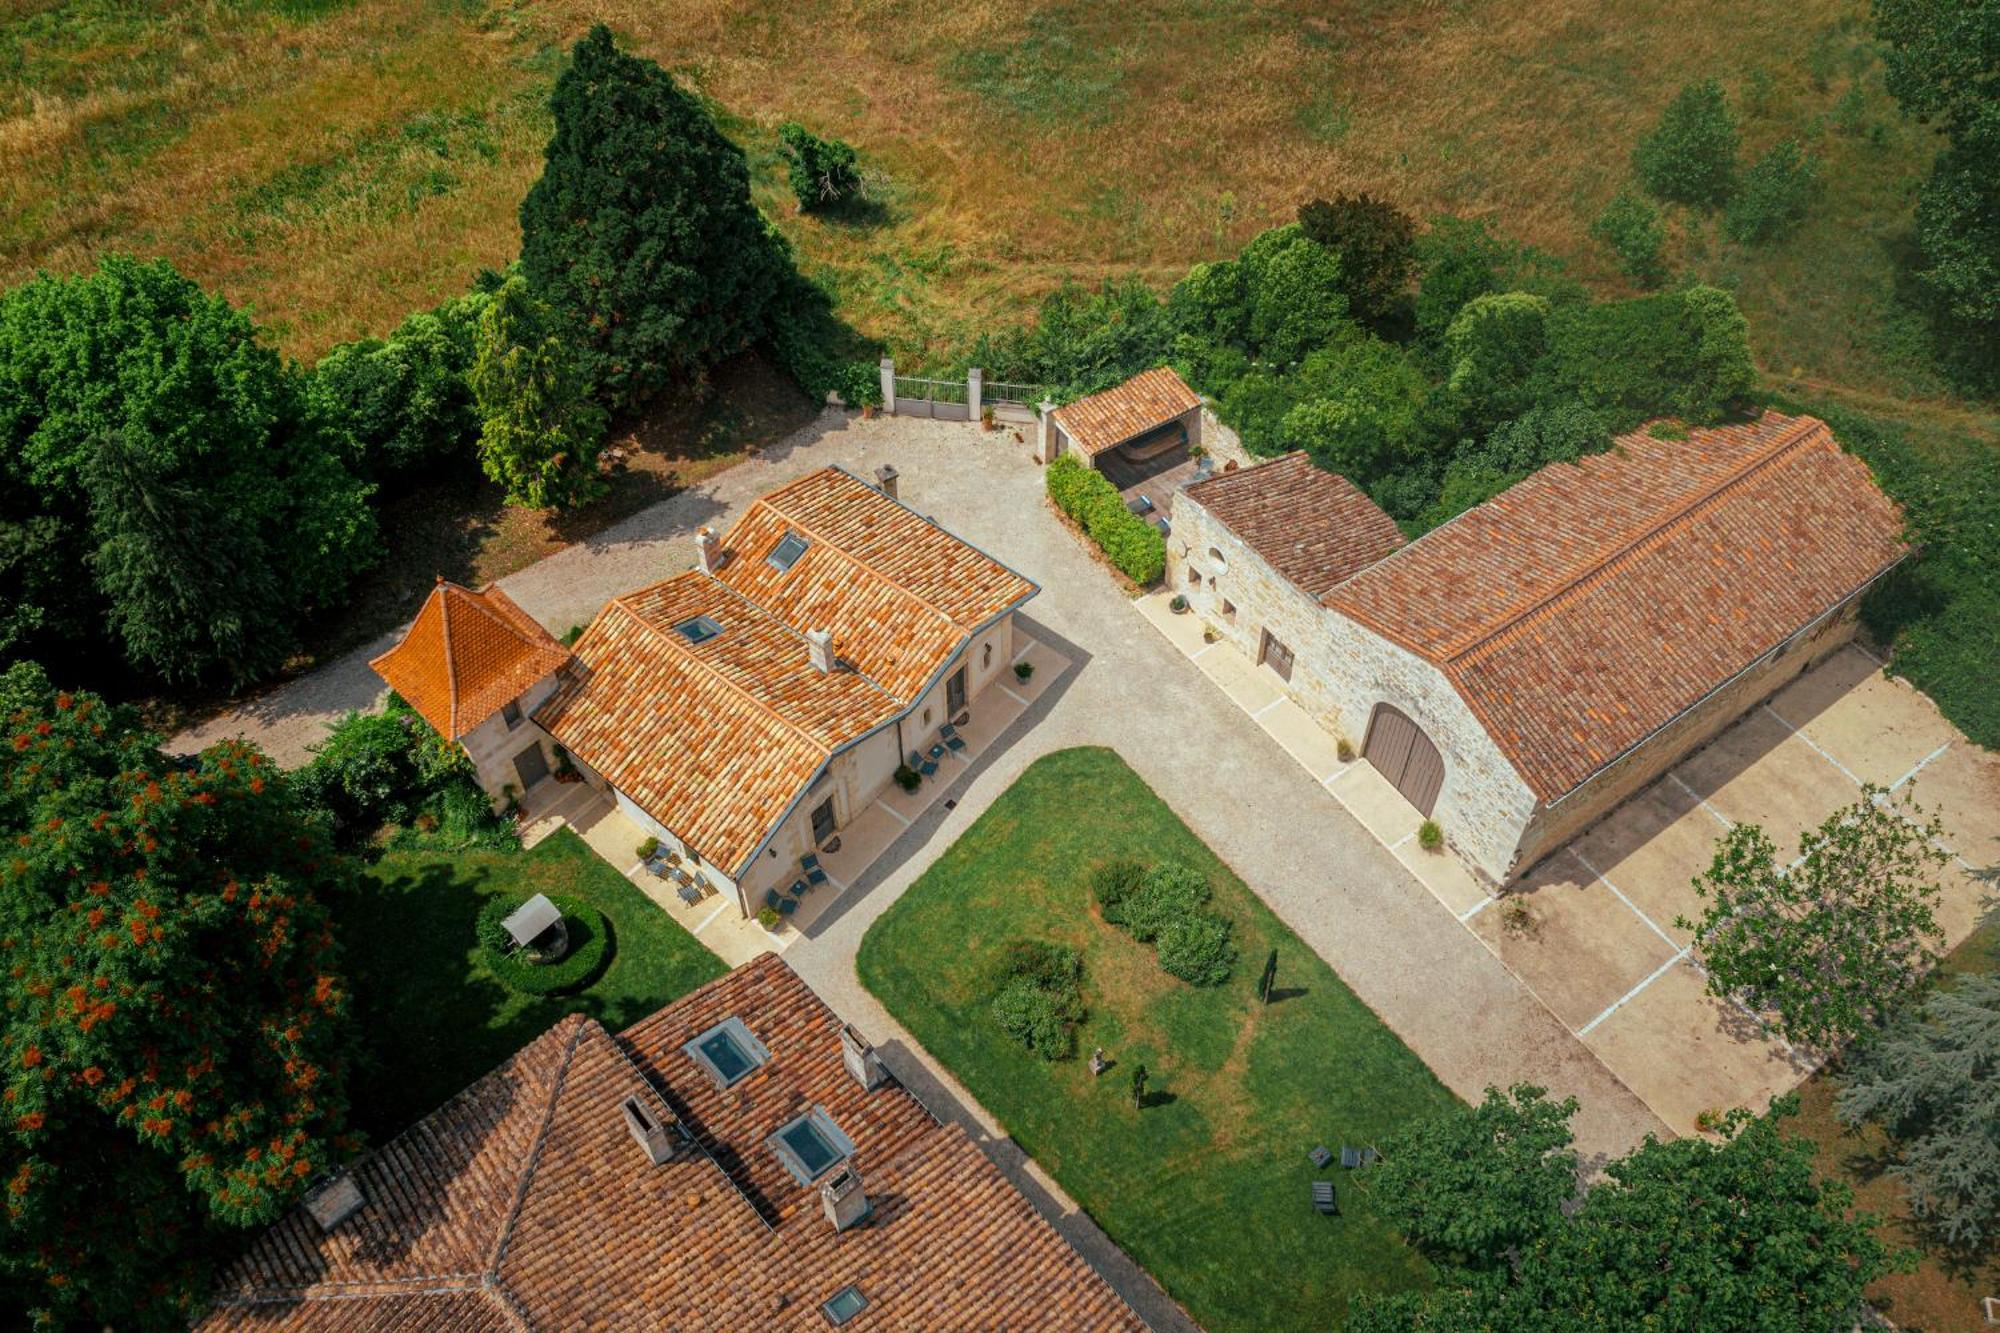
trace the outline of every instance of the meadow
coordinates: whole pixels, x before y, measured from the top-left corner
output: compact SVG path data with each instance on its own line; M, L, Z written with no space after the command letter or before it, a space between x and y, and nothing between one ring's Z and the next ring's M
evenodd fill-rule
M108 248L160 254L257 312L291 354L309 359L336 341L385 330L515 254L518 201L539 170L546 96L568 44L597 16L706 96L753 159L760 202L840 298L843 315L908 362L945 361L979 329L1017 320L1060 281L1136 274L1164 287L1195 261L1225 255L1314 195L1368 189L1420 214L1483 214L1609 293L1623 282L1586 228L1604 201L1628 181L1631 143L1684 81L1718 76L1743 114L1746 155L1794 134L1823 154L1828 188L1811 221L1779 245L1748 250L1725 241L1712 218L1674 216L1670 261L1737 291L1773 386L1992 436L1992 407L1957 395L1909 290L1910 202L1934 147L1930 132L1902 120L1883 90L1862 0L1753 0L1737 5L1645 0L1609 8L1582 0L1356 0L1348 5L1152 0L1114 7L999 0L968 7L880 0L799 7L766 0L488 4L464 0L210 0L150 8L99 0L26 0L0 36L0 280L86 266ZM775 128L791 118L856 143L876 180L877 209L847 222L801 219L783 185Z

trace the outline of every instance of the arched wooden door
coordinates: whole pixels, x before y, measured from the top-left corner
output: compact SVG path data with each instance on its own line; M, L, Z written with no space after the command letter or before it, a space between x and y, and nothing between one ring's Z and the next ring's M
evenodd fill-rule
M1427 818L1431 815L1443 780L1444 764L1437 748L1415 723L1398 709L1385 703L1377 705L1372 715L1364 747L1364 756Z

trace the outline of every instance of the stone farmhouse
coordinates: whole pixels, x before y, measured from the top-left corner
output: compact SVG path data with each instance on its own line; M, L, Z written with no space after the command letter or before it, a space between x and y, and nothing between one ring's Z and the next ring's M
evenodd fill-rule
M1276 676L1293 699L1383 773L1419 811L1437 820L1451 848L1488 883L1507 884L1853 635L1860 597L1908 554L1901 513L1820 420L1767 413L1754 422L1659 438L1644 430L1618 438L1610 452L1550 466L1411 543L1357 487L1297 454L1188 485L1174 497L1167 580L1205 621Z
M614 1035L586 1016L569 1016L415 1126L346 1169L268 1230L223 1276L202 1330L521 1329L821 1329L840 1326L917 1330L978 1328L1140 1330L1145 1326L956 1125L942 1124L886 1072L874 1050L774 954L765 954Z
M804 476L759 499L727 534L698 533L698 567L612 600L569 651L524 629L505 645L497 628L475 641L426 626L473 623L443 610L484 606L493 622L527 620L496 588L478 594L443 584L400 645L376 661L377 670L440 731L466 743L490 792L534 787L556 762L612 795L623 814L674 852L748 917L770 891L798 878L801 858L825 846L885 791L909 755L925 755L1013 662L1013 614L1038 591L1037 585L898 502L893 471L877 487L832 466ZM440 681L451 687L414 694L407 685Z

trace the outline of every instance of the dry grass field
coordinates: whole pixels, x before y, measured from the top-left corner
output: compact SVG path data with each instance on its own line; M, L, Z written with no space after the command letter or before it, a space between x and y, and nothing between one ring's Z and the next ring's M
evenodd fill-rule
M1773 380L1861 405L1991 430L1991 413L1955 400L1931 367L1923 323L1897 300L1913 190L1933 148L1926 132L1901 121L1881 88L1861 0L1627 0L1353 0L1349 3L1147 0L1121 5L840 0L807 5L761 0L548 0L510 5L464 0L245 0L130 5L111 0L11 0L0 44L0 279L87 265L106 248L160 254L257 311L291 353L307 358L460 289L478 266L506 261L519 243L514 208L538 170L546 94L567 43L598 16L710 98L757 165L761 201L841 294L846 315L909 360L946 356L975 329L1014 318L1061 279L1136 273L1164 286L1194 261L1228 252L1314 194L1367 188L1420 213L1483 214L1609 291L1616 276L1585 228L1625 179L1631 143L1683 81L1716 74L1744 109L1747 148L1805 134L1825 156L1829 188L1816 218L1782 245L1748 252L1723 241L1712 220L1678 218L1671 243L1677 265L1738 289ZM869 223L805 221L784 194L773 135L787 117L850 140L888 181Z

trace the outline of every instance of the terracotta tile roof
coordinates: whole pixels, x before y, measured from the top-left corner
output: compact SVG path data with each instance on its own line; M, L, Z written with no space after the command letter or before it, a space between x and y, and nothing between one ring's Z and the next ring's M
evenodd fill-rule
M1346 478L1319 468L1302 452L1294 452L1256 467L1217 475L1187 487L1180 493L1199 504L1286 578L1317 600L1351 575L1396 551L1405 541L1394 521Z
M1056 410L1052 414L1081 452L1092 457L1169 422L1200 405L1201 399L1170 367L1159 367L1142 373L1113 388L1072 402Z
M370 666L440 733L452 739L463 737L568 659L568 651L494 584L476 592L441 578L399 643L370 662Z
M564 747L714 864L736 876L835 749L888 722L915 702L977 629L1034 595L1036 585L845 472L830 468L809 474L759 500L721 542L726 559L717 576L689 571L609 603L581 638L558 691L536 711L536 719ZM823 674L810 665L805 630L830 630L840 670ZM788 532L805 540L805 549L785 572L766 559ZM673 628L704 614L720 632L693 645Z
M1142 1329L1137 1318L956 1126L940 1125L893 1079L865 1093L841 1066L837 1018L776 955L768 953L614 1037L590 1019L573 1015L354 1169L368 1202L329 1234L298 1210L264 1233L222 1279L205 1329L734 1329L823 1329L819 1304L852 1283L866 1296L865 1326L898 1329ZM817 1192L774 1167L768 1132L818 1105L856 1145L851 1162L875 1208L864 1223L837 1234L822 1213ZM724 1094L678 1048L727 1016L741 1018L771 1057ZM626 1131L619 1104L635 1094L687 1124L701 1148L652 1167Z
M1608 453L1549 467L1356 575L1324 598L1325 604L1441 667L1533 791L1545 801L1559 797L1906 556L1901 510L1876 487L1864 463L1843 453L1824 422L1767 413L1755 423L1691 431L1685 440L1658 440L1643 431L1620 437Z

